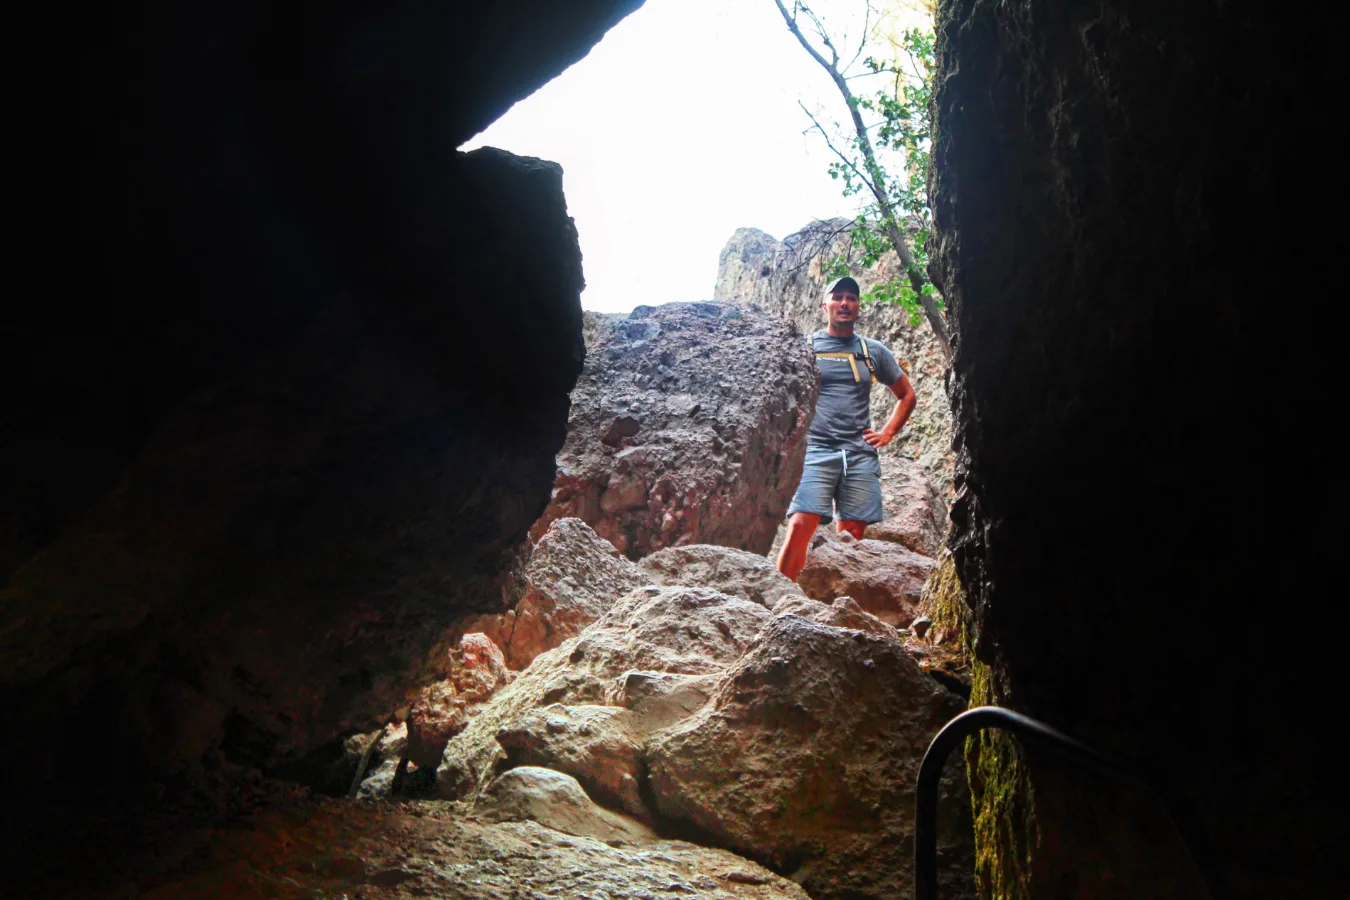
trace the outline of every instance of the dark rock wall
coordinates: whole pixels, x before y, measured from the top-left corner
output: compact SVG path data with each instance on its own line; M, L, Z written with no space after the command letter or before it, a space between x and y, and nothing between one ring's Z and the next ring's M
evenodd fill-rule
M937 241L933 267L956 324L954 412L960 457L951 543L978 628L978 647L1009 703L1094 742L1159 764L1194 809L1234 896L1345 896L1343 751L1316 707L1341 679L1335 651L1315 635L1335 626L1338 516L1344 507L1344 458L1335 447L1337 334L1320 310L1339 287L1345 232L1344 15L1260 4L1026 3L946 0L939 4L934 200ZM1142 800L1118 806L1101 784L1033 759L1043 849L1031 880L1035 897L1186 896L1186 875L1147 857L1170 840Z
M472 4L228 4L143 4L82 14L74 26L80 79L79 234L60 279L75 290L7 307L3 323L5 471L0 696L7 722L6 771L20 798L33 788L54 802L191 765L214 754L267 769L293 760L340 734L376 725L434 660L447 627L470 611L500 608L504 569L547 501L572 389L582 364L580 255L556 165L487 149L463 155L455 147L587 51L635 2Z

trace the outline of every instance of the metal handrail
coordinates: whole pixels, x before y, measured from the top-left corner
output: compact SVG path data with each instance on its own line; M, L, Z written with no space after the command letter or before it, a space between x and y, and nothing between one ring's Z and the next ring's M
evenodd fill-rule
M1177 795L1160 789L1158 779L1142 767L1091 747L1041 722L1011 710L994 706L983 706L966 711L948 722L933 739L921 763L916 790L914 900L937 900L937 802L941 772L950 753L964 738L987 728L1003 728L1029 744L1044 747L1091 770L1136 782L1148 788L1159 797L1214 900L1226 900L1232 894L1226 889L1201 831Z

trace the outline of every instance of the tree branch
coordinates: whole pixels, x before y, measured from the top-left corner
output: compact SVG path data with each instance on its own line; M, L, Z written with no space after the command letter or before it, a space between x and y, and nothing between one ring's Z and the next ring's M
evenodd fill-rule
M827 146L864 184L875 197L876 189L866 174L847 156L836 147L835 147L828 134L815 117L799 99L799 105L811 120L815 130L819 131Z
M847 65L843 67L843 71L850 69L857 61L866 47L870 28L870 19L873 11L872 5L869 1L866 6L865 18L862 31L862 37L860 40L858 50L851 61Z
M819 20L809 8L800 4L795 5L810 17L832 55L834 63L827 62L805 37L799 27L794 16L787 11L781 0L774 0L788 28L801 45L829 75L846 103L858 138L858 146L863 156L865 169L872 178L867 182L882 216L882 229L890 240L907 274L911 287L923 308L930 325L946 358L950 359L951 349L945 321L932 298L923 292L926 280L918 268L906 240L900 231L894 209L886 190L885 173L877 162L867 130L862 120L857 101L837 66L838 55Z

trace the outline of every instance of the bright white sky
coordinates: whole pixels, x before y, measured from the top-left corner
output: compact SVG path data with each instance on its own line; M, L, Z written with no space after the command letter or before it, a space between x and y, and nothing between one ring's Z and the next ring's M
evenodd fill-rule
M561 163L568 206L579 231L587 287L581 298L584 308L623 313L638 305L711 298L719 253L736 227L758 227L780 239L814 219L853 214L857 206L826 173L831 157L818 135L802 135L809 122L797 102L840 116L843 105L824 71L803 51L783 22L772 0L651 0L611 30L589 55L513 108L463 149L488 145Z

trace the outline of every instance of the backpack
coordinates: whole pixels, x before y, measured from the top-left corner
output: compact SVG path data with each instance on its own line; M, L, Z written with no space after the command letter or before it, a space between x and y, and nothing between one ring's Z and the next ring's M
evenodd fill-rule
M814 333L807 339L816 359L827 358L835 358L848 359L851 367L855 383L861 382L860 374L857 364L858 354L853 352L815 352ZM865 338L858 336L861 343L862 353L861 355L868 369L871 381L876 383L875 367Z

